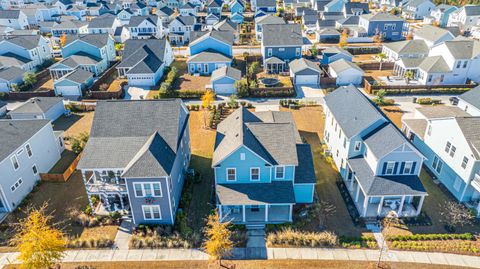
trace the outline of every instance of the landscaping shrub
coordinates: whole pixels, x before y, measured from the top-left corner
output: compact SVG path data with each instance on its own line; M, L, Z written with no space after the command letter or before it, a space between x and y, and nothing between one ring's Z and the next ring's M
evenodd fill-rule
M67 248L109 248L113 246L114 242L113 240L105 237L94 237L90 238L77 238L68 240L67 244Z
M268 234L267 238L267 242L268 246L286 246L309 247L333 247L338 245L338 238L334 233L326 231L327 232L303 232L294 230L290 228L286 228L279 231Z
M461 234L425 234L403 235L393 236L387 237L388 242L389 241L422 241L443 240L466 240L470 241L475 239L474 235L470 233L465 233Z
M418 104L425 105L436 104L440 104L441 102L442 101L438 99L426 98L418 98L417 101Z
M426 89L387 89L386 91L386 95L391 95L412 94L460 94L465 92L469 90L471 90L471 88L436 88L430 89L424 88ZM373 90L374 94L380 90Z
M187 238L183 236L177 232L172 232L171 226L148 226L140 225L134 232L129 242L130 248L138 249L149 248L190 248L199 245L200 241L200 235L193 233Z
M342 236L339 240L341 246L345 248L358 248L356 249L363 248L371 248L373 249L378 247L376 240L373 236L352 237L348 237Z

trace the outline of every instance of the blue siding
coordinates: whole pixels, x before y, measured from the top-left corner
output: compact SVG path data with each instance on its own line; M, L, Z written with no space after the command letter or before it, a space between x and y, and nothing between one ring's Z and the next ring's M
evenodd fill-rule
M236 2L231 6L230 10L232 14L235 13L242 13L244 12L244 8L240 3Z
M221 78L217 80L212 83L214 87L215 84L234 84L235 82L235 80L231 78L227 77L222 77L224 78Z
M403 30L403 21L370 21L368 24L367 35L369 36L373 36L378 32L379 32L384 35L384 40L391 40L393 41L402 40L403 38L402 34ZM386 29L384 28L385 24L395 24L395 29L393 30L390 26Z
M348 61L352 62L352 58L351 56L340 53L334 53L336 54L328 53L324 53L323 56L321 63L322 65L326 65L331 63L335 61L340 59L344 59Z
M99 49L87 43L83 42L76 41L71 43L62 49L62 57L65 58L80 52L84 52L89 54L98 58L103 58Z
M244 18L241 14L237 13L234 13L231 18L231 22L232 21L239 24L243 23L244 19Z
M293 60L298 59L302 57L301 52L301 46L297 46L299 47L264 47L264 51L263 52L264 58L263 60L267 59L271 57L276 57L282 60L291 62ZM270 55L269 56L268 52L270 48L272 50L272 54ZM297 56L296 52L298 48L300 50L300 54L298 55Z
M196 44L192 45L189 46L190 51L190 55L195 55L201 52L211 49L230 57L233 55L232 52L232 46L219 41L210 37Z
M438 157L422 140L415 136L413 142L413 143L417 148L427 159L424 164L435 176L455 197L459 201L466 184L462 179L461 181L461 185L458 192L453 187L457 177L461 178L448 164L448 163ZM442 169L439 174L433 167L433 162L436 155L443 163ZM462 201L470 201L473 191L473 186L469 185L465 194Z
M294 190L296 203L312 203L313 201L314 184L295 184L294 186Z
M221 67L218 66L221 65L231 66L231 61L227 62L223 62L207 63L200 63L201 66L199 68L198 63L188 63L188 70L190 74L197 73L199 73L203 75L209 75L215 70ZM208 65L208 69L206 73L204 69L204 64L206 64Z

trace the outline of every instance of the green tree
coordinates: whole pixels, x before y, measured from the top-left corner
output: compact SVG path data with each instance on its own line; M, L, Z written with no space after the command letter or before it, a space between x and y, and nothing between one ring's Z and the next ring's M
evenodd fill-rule
M24 74L23 80L25 84L29 86L33 86L37 81L37 77L35 73L31 72L28 72Z
M237 95L240 97L244 97L248 96L249 92L248 86L248 82L247 82L246 78L242 78L242 79L235 81L234 86L237 92Z
M50 268L59 261L63 257L66 243L64 234L58 229L49 225L52 217L44 214L48 204L44 204L40 209L32 209L26 218L20 221L16 228L17 229L17 233L12 242L18 249L20 253L18 259L22 262L20 267L27 269Z
M310 52L312 56L312 57L316 58L318 55L318 50L316 44L313 44L312 49L311 47Z
M88 133L84 132L82 132L76 137L71 137L70 140L69 138L72 149L72 151L76 153L77 154L81 153L85 147L87 142L88 142L89 137Z
M383 64L384 61L387 57L385 53L379 53L377 56L379 60L380 65L379 66L379 70L382 70Z
M231 252L233 248L233 243L231 239L231 232L229 228L231 222L222 222L219 215L216 210L214 213L208 216L207 223L204 232L205 236L205 240L203 244L203 248L208 255L211 261L218 261L221 267L221 259L231 256Z
M254 75L255 75L257 70L259 67L259 62L255 61L256 62L251 63L248 68L247 73L248 78L252 80L253 78L254 80Z
M380 90L376 92L375 103L378 104L384 104L385 100L386 91L384 90Z
M236 108L238 107L237 96L238 95L231 94L229 98L227 103L230 108Z
M414 78L414 74L413 71L409 70L404 73L404 78L406 82L406 84L410 84L408 83Z

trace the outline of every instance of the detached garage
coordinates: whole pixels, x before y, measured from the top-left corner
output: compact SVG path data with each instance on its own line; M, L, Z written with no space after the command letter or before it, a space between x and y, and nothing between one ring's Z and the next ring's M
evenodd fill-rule
M93 73L84 70L79 68L74 71L62 77L58 80L54 82L54 89L56 95L65 97L73 99L79 99L83 94L83 90L87 88L93 84Z
M313 85L320 85L320 79L322 72L319 66L315 63L309 60L302 58L292 61L289 66L290 68L290 76L294 84Z
M226 95L235 94L236 90L234 85L235 81L240 80L241 78L241 71L232 67L224 66L212 72L211 80L212 88L216 94L222 95Z
M65 109L62 97L34 97L25 102L7 114L14 120L39 119L48 119L54 121L58 118L65 113Z
M362 79L364 74L363 70L355 64L344 59L341 59L329 64L329 72L332 77L336 78L336 85L347 85L351 84L355 85L359 85L362 83Z

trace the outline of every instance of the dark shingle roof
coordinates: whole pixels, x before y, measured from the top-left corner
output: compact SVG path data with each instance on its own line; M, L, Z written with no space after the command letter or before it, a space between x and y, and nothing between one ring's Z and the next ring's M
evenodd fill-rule
M18 67L14 66L9 66L11 67L8 67L0 69L0 79L6 80L7 81L11 81L16 79L23 78L24 72L26 72L22 69Z
M3 19L18 19L20 15L20 10L0 10L0 18Z
M291 62L289 66L291 69L293 73L297 73L306 69L310 69L315 71L321 74L322 72L319 66L315 63L311 61L304 58L299 58L301 59L297 59Z
M74 71L64 76L62 79L67 79L74 82L79 83L81 84L85 82L91 77L93 77L93 73L86 71L81 68L79 68Z
M225 205L243 205L247 204L250 205L273 204L291 204L295 203L295 199L293 185L291 181L273 181L270 183L252 183L230 184L216 184L216 193L219 203Z
M39 43L40 39L40 35L15 35L17 36L12 36L6 37L4 36L0 37L0 41L6 41L22 47L29 50L37 47Z
M100 16L93 18L90 22L88 26L88 28L111 28L117 18L114 15L107 13Z
M422 195L427 194L425 189L418 176L416 175L388 176L375 176L364 158L353 158L348 160L348 164L352 169L362 188L366 193L366 195Z
M311 148L309 144L297 144L298 165L295 169L295 176L294 183L296 184L316 183L316 178L312 155Z
M0 160L4 160L6 158L27 141L35 134L41 129L47 125L50 124L50 120L0 120Z
M161 67L161 65L164 61L166 44L167 40L165 39L130 39L125 42L124 54L122 61L117 67L127 67L131 68L127 73L134 74L145 74L155 72Z
M146 20L153 24L153 25L157 25L158 16L156 15L150 15L146 16L132 16L130 19L128 26L131 27L136 27Z
M262 35L263 35L262 42L263 46L301 46L304 44L303 39L301 25L299 24L268 24L263 26Z
M78 166L79 169L109 168L125 168L124 175L130 177L151 177L168 176L171 171L177 150L180 138L185 130L188 123L188 117L181 117L182 103L181 99L163 99L165 100L119 101L98 101L91 130L90 137Z

